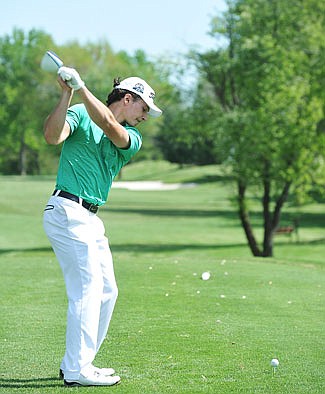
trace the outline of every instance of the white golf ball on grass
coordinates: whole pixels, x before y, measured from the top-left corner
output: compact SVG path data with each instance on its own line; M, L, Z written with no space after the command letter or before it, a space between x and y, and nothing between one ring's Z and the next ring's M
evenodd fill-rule
M271 365L274 369L275 368L279 366L279 360L275 358L271 360Z
M204 280L209 280L211 275L210 274L209 272L203 272L201 276L201 279Z

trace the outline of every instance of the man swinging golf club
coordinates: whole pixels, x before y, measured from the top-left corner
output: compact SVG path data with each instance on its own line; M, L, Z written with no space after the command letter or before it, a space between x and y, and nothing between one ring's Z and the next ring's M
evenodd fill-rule
M142 138L136 126L147 119L149 114L157 118L162 112L154 103L154 90L142 79L135 77L114 81L114 88L108 96L106 106L90 92L76 70L63 66L57 61L58 73L58 82L61 88L61 96L55 108L47 118L44 125L44 136L48 144L56 145L63 142L55 189L46 206L44 213L44 227L63 272L68 300L68 306L66 336L66 350L60 366L60 373L66 386L78 386L115 385L121 380L112 368L97 368L92 364L107 333L118 293L114 272L112 256L103 223L97 215L98 208L106 202L113 180L120 170L141 148ZM73 92L77 92L82 103L70 107Z

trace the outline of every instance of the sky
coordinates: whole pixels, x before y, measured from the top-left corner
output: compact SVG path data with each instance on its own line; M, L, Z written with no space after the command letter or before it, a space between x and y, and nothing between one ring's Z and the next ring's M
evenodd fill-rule
M1 6L0 23L0 37L11 34L14 28L18 28L27 32L33 28L40 29L51 35L56 45L61 45L72 40L78 40L81 44L106 40L115 52L123 50L132 55L136 49L143 49L148 56L157 56L187 52L189 48L194 47L200 50L205 50L215 47L217 41L208 35L211 19L226 10L225 0L165 0L159 1L151 0L86 0L5 0Z

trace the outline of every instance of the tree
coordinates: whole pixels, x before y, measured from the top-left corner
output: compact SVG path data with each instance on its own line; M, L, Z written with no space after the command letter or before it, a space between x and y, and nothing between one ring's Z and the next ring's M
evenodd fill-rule
M182 102L179 103L175 100L172 106L168 108L164 116L164 121L160 131L156 139L156 143L160 148L165 159L173 163L197 165L220 164L220 159L221 155L219 151L218 136L217 130L212 121L212 117L215 116L218 109L207 97L199 97L194 94L195 100L191 106L184 105Z
M211 85L216 99L223 110L223 114L219 121L224 131L222 137L225 156L237 184L237 196L239 216L253 256L273 256L273 238L280 221L282 209L291 193L301 200L313 184L324 181L324 169L325 135L321 127L324 117L324 70L320 66L324 58L324 47L323 32L325 9L324 3L312 0L289 0L285 2L278 0L242 0L229 2L229 8L223 19L214 18L212 34L216 36L221 34L227 38L228 47L198 55L199 68ZM262 203L264 235L262 246L258 243L250 217L248 195L251 190L257 191Z
M218 113L221 111L220 106L216 105L210 85L203 79L198 76L192 77L189 70L193 67L190 53L186 62L179 62L175 65L171 60L165 63L165 67L173 70L168 74L174 77L176 89L169 97L170 105L166 108L161 126L156 138L156 143L159 147L165 159L173 163L197 165L220 164L220 159L221 155L219 151L218 136L218 125L215 120Z
M169 82L165 71L159 68L159 64L149 61L143 51L137 51L133 57L124 52L114 53L107 42L89 43L82 46L76 41L57 47L50 36L43 32L32 29L28 34L19 29L14 29L13 33L0 38L0 87L2 94L0 98L0 133L2 143L0 147L0 172L6 174L16 174L55 173L60 147L56 147L49 150L42 136L43 121L54 106L60 94L55 74L47 73L40 69L40 62L42 57L47 49L55 50L63 60L65 64L77 68L91 90L104 103L113 86L113 79L118 76L123 78L134 75L138 75L149 81L159 94L157 102L163 108L174 87ZM161 119L154 122L149 122L141 127L144 138L143 148L137 158L153 158L160 154L153 141L158 129ZM74 95L72 104L78 102L78 95Z
M15 29L12 35L0 39L0 89L2 93L0 97L0 130L2 143L0 150L0 171L7 173L17 173L22 174L38 172L38 155L42 140L40 132L45 115L45 105L48 94L45 90L44 77L39 67L40 57L43 48L54 47L51 37L41 31L31 30L27 35L21 30Z

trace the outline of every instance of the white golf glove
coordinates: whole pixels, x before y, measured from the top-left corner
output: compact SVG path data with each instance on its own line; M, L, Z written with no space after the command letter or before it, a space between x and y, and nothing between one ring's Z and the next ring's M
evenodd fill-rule
M63 66L59 68L58 73L59 75L67 84L70 87L74 90L78 90L85 86L85 84L82 80L79 74L75 69Z

